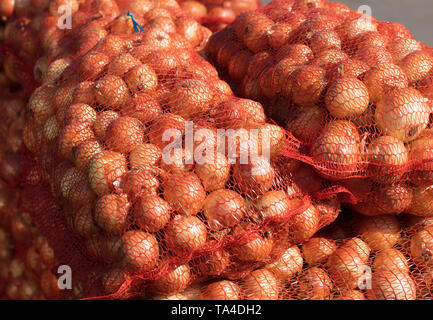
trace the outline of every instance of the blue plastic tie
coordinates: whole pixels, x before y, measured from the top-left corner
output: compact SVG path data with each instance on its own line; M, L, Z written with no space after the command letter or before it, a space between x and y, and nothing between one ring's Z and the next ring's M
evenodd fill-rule
M129 16L131 19L132 20L134 29L136 33L139 33L140 31L144 32L145 31L141 26L134 18L133 14L128 11L127 16Z

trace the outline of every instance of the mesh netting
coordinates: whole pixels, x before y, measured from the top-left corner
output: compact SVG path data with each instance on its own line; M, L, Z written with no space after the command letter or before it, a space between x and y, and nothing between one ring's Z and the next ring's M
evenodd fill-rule
M310 196L306 188L296 185L292 174L300 162L282 157L281 151L293 138L282 128L266 120L261 103L234 97L230 87L218 77L216 70L201 56L192 50L203 46L202 32L182 34L179 21L196 22L172 9L159 7L133 16L146 31L134 34L131 19L123 21L123 13L111 20L93 16L60 39L64 53L59 53L40 77L45 84L33 92L27 106L28 114L23 134L27 151L36 156L34 165L29 161L30 173L41 172L25 190L26 206L41 231L51 244L59 260L69 263L80 281L85 284L83 297L102 295L114 298L137 296L149 297L176 293L191 284L222 276L236 281L250 271L273 261L288 245L308 239L319 229L335 220L340 210L339 202L334 198L315 198ZM168 18L166 13L173 14L178 25L154 22ZM76 52L71 56L64 57L67 51Z
M45 3L40 12L32 11L8 25L7 51L21 63L18 68L5 67L6 76L19 84L30 74L42 85L34 91L28 101L20 134L26 149L18 151L19 175L0 174L9 188L2 189L1 217L11 229L13 241L24 245L29 267L41 278L41 289L9 289L8 298L23 297L32 290L34 297L61 298L63 293L55 285L55 265L65 264L73 268L73 298L218 299L431 299L433 234L430 215L429 131L430 49L416 41L402 25L369 20L341 5L324 1L280 1L240 16L233 24L209 38L210 31L180 9L176 1L103 1L75 3L72 30L57 29L57 9L63 1ZM26 40L23 30L32 30L37 43L22 51L9 30L17 31ZM35 229L32 239L40 233L55 257L42 254L41 240L28 240L19 230ZM2 265L14 270L17 264L10 254ZM144 31L136 33L129 11ZM5 199L18 201L21 205L5 205ZM222 79L207 57L220 68ZM33 262L37 252L44 263ZM340 214L340 202L348 207ZM14 198L8 195L19 186ZM25 67L35 65L33 74Z
M207 53L234 86L238 95L262 102L267 114L288 130L299 140L300 148L286 150L287 155L312 166L318 174L334 184L337 189L349 191L342 198L356 205L356 209L366 215L387 214L406 212L421 216L431 216L431 202L427 195L432 181L430 177L431 145L430 119L431 107L431 85L433 62L432 49L415 40L405 27L397 23L381 22L339 4L325 1L276 1L259 10L243 14L230 26L212 36L207 47Z

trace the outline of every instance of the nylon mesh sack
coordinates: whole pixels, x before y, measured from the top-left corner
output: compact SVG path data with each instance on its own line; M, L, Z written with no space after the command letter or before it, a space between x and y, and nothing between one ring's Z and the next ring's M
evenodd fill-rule
M433 60L432 49L415 40L407 28L398 23L378 21L337 3L324 1L276 1L256 11L242 14L234 23L211 37L206 50L208 55L235 88L236 95L262 102L268 116L292 133L300 142L301 148L287 150L287 154L311 166L341 192L340 200L356 205L356 209L365 215L388 214L406 212L421 216L431 216L431 202L429 198L430 143L431 83Z
M291 135L277 125L267 122L261 104L253 101L234 97L229 86L219 78L215 69L191 47L163 47L145 41L149 34L159 30L157 26L142 33L118 35L116 40L123 45L115 51L106 45L115 19L102 27L108 34L90 46L77 46L76 42L83 41L82 33L76 28L63 41L77 50L66 67L34 92L27 105L28 113L23 135L27 150L41 173L23 192L24 205L62 263L69 264L83 287L82 297L106 297L110 298L151 297L174 294L194 283L200 283L212 278L241 279L251 271L275 260L291 246L312 236L318 229L334 221L340 210L337 198L311 197L307 186L296 183L295 169L300 162L281 156L283 145L291 144ZM200 159L207 148L215 161L199 163L191 158L192 154ZM232 130L240 136L233 141L220 138L222 130ZM269 142L270 160L254 156L249 150L259 150L259 155L265 154L267 135ZM314 184L317 192L327 185L320 180ZM226 147L224 152L215 152L215 145ZM87 32L90 26L84 22L82 32ZM169 34L169 40L180 37L175 34ZM246 155L246 163L241 162L240 155Z

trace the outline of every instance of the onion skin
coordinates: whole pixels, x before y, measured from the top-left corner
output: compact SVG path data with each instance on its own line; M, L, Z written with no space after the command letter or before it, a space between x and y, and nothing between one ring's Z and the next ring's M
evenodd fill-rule
M252 272L243 279L242 284L245 299L250 300L277 300L279 295L278 286L278 281L272 272L268 270L264 269L259 269Z
M222 189L211 192L204 201L203 210L208 222L212 229L220 229L234 226L241 221L247 210L247 206L245 200L239 194L234 191L226 189Z
M399 272L385 271L381 271L377 272L374 272L372 278L372 290L368 290L369 300L416 300L416 286L413 280L410 275L403 273Z
M374 261L373 269L376 271L387 271L404 273L405 274L409 274L409 267L408 260L400 250L390 248L392 249L386 249L377 253L376 253Z
M122 235L121 241L122 243L122 247L121 251L123 256L123 260L127 265L133 269L138 269L142 271L148 271L154 268L158 262L159 256L159 252L158 243L154 235L138 230L131 230L133 231L128 231Z
M391 184L397 182L401 177L409 159L408 152L403 142L391 136L381 136L374 140L368 147L368 157L370 164L371 179L379 183L386 184ZM391 171L393 173L387 173Z
M365 112L369 104L369 94L367 88L362 81L355 78L341 78L332 83L327 92L325 98L325 103L328 110L332 115L340 119L358 116Z
M332 281L328 274L323 269L316 267L311 267L302 273L299 280L299 295L301 299L314 300L326 300L330 299L331 295L331 291L333 286Z
M148 232L157 232L163 228L167 225L170 219L171 215L171 207L166 201L159 197L155 195L141 197L136 205L133 213L134 219L138 226L144 230Z
M418 186L413 191L413 198L411 204L407 210L407 212L416 216L429 217L433 216L432 207L433 209L433 191L432 186Z
M373 251L387 249L392 247L399 241L400 237L401 228L399 222L395 216L389 215L379 215L381 216L365 217L361 217L359 222L357 226L360 236L369 246Z
M359 167L362 158L362 154L360 148L360 138L359 133L356 127L352 122L344 120L336 120L328 123L320 135L316 140L312 148L312 155L316 162L316 169L318 169L320 173L327 176L328 178L335 179L343 178L354 174Z
M303 262L303 258L301 252L296 245L291 247L284 251L280 257L274 261L266 265L265 268L271 271L281 282L288 281L294 276L302 271Z
M326 262L329 257L337 248L335 243L333 240L322 237L315 236L317 237L313 237L302 245L302 252L306 262L311 266L322 264Z
M236 283L231 281L225 280L214 282L207 286L201 296L202 299L209 300L240 300L240 289Z
M199 178L194 173L188 173L184 174L172 174L164 183L163 187L164 191L163 190L164 199L178 212L188 215L195 215L202 209L204 201L206 197L206 193Z
M417 138L426 127L428 123L430 114L430 109L425 99L420 92L412 88L395 89L378 103L375 113L375 117L377 125L384 134L392 136L404 142L412 141Z
M433 267L433 259L432 255L433 249L433 226L427 226L416 233L411 237L410 246L410 250L412 257L417 265L421 267L429 266L427 267Z
M167 245L172 252L188 252L198 248L202 245L206 243L207 239L207 230L205 224L201 220L194 216L188 216L176 215L168 225L165 231L165 238Z
M373 103L377 103L383 99L386 93L386 90L398 88L403 88L408 87L409 83L408 79L406 75L402 69L398 66L394 64L390 63L385 63L374 67L367 71L365 75L365 83L368 89L371 102Z
M168 272L163 275L159 278L153 281L150 286L152 291L158 294L174 294L183 290L188 287L191 281L192 277L190 268L188 264L183 264L185 265L175 266L174 270Z

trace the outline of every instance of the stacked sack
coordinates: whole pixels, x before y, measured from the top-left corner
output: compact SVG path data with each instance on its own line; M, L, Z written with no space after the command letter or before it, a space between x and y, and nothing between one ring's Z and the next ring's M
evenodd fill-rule
M32 94L27 106L27 117L23 135L25 145L35 161L29 161L26 172L41 172L25 190L25 206L63 264L70 264L77 280L85 286L83 296L108 295L112 298L141 297L166 297L183 290L191 284L219 278L237 281L244 278L250 271L282 259L276 269L285 267L293 245L311 237L317 230L335 220L341 208L336 198L314 199L309 196L310 185L301 176L309 173L309 168L302 167L299 174L293 174L300 163L283 157L280 152L288 141L285 130L267 121L261 103L234 97L229 86L218 78L216 70L194 50L204 46L206 29L201 26L183 33L182 22L197 23L168 5L159 4L140 15L129 5L124 6L147 32L135 34L132 21L125 13L109 17L94 11L99 2L86 2L72 17L81 24L56 40L55 32L50 35L51 45L38 61L35 74L45 83ZM250 279L252 289L242 289L241 298L280 298L280 285L268 296L260 291L266 282L279 283L278 276L268 270ZM270 160L249 158L249 150L264 152L266 137L269 141ZM221 129L240 130L238 138L233 141L219 134ZM196 160L212 155L214 159L200 163ZM245 164L240 162L240 155L248 156ZM316 181L314 188L320 189L323 185ZM216 146L225 145L221 153ZM170 130L175 130L170 140Z
M267 114L293 134L302 145L301 150L287 150L288 154L314 167L318 174L335 184L343 185L350 193L347 200L357 204L356 209L366 215L399 213L404 212L422 216L431 216L432 201L429 196L431 151L430 115L431 111L431 84L433 64L432 50L414 39L408 30L400 24L377 21L336 3L321 1L280 1L274 2L260 10L243 14L230 26L212 36L207 49L208 53L226 75L230 82L237 85L238 94L264 103Z
M206 51L232 85L238 95L263 102L267 114L293 134L301 147L289 146L284 152L289 157L300 160L315 170L314 179L325 179L331 188L327 191L339 194L339 199L361 214L379 219L394 219L391 215L405 213L419 217L422 225L432 216L431 177L431 83L433 75L433 58L432 49L415 40L409 31L398 23L378 21L337 3L318 0L276 1L261 9L243 14L230 25L210 38ZM431 276L430 258L419 257L431 248L432 230L427 226L420 231L407 230L401 241L406 244L402 249L404 259L412 261L410 277L378 273L378 283L404 281L410 284L412 294L400 298L415 298L415 287L422 288ZM383 293L375 298L392 298L391 288L382 288ZM418 298L429 298L431 293L417 290ZM400 245L395 241L391 247Z

